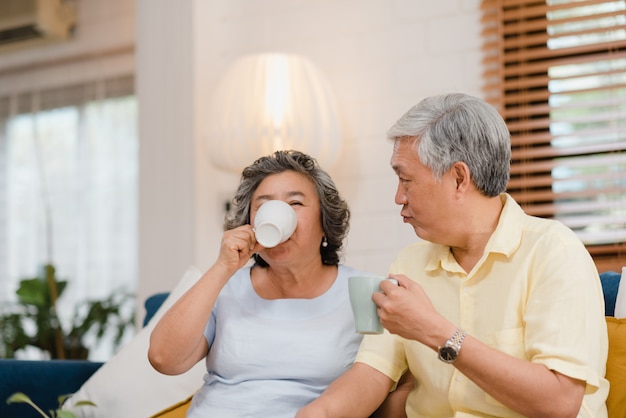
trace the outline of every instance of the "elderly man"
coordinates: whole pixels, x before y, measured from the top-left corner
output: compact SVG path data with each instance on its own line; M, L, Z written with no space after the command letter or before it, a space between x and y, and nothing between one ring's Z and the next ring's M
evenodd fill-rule
M416 381L406 400L407 417L605 417L608 383L604 376L608 347L601 286L592 258L573 232L559 222L528 216L506 191L510 167L510 136L504 121L492 106L466 94L448 94L427 98L409 110L387 133L393 144L391 166L399 178L395 201L402 206L401 216L423 240L402 250L390 268L390 276L398 280L399 287L385 280L373 298L387 333L364 338L354 365L314 401L300 411L297 417L365 417L372 413L404 373L410 371Z

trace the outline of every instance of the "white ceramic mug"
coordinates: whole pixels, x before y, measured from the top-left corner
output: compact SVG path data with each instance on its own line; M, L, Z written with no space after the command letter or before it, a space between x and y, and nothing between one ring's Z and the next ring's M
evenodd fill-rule
M266 248L272 248L286 241L292 235L296 228L297 222L297 217L293 208L286 202L279 200L269 200L260 206L255 216L254 223L254 230L257 241Z
M377 312L377 308L372 299L374 292L380 291L380 283L385 280L393 281L397 286L398 282L396 280L381 276L353 276L348 279L350 300L355 320L355 329L357 333L364 334L379 334L383 333L383 327Z

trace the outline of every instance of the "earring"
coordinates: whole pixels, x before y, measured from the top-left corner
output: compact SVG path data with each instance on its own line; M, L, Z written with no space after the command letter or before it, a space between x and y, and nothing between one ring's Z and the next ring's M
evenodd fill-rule
M321 246L325 248L328 246L327 238L324 236L322 240Z

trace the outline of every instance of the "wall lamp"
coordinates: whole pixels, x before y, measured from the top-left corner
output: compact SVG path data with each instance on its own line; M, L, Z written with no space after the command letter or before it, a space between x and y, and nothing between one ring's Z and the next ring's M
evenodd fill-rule
M307 58L297 55L273 53L245 55L235 61L227 71L218 84L209 115L208 128L209 151L212 162L219 168L239 173L256 159L277 150L294 149L307 153L316 158L324 169L329 169L336 161L341 148L342 136L336 102L328 81L314 64Z

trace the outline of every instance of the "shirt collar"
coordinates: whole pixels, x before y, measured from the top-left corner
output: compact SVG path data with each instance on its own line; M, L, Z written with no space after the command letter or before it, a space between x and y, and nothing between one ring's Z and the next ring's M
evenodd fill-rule
M500 253L509 257L519 248L522 236L522 221L524 214L523 210L515 200L508 194L504 193L500 197L503 203L503 207L497 227L489 240L485 249L485 253Z
M511 256L519 246L521 241L522 231L521 225L524 212L514 199L507 192L500 195L503 206L497 226L489 240L485 248L484 254L495 253L500 253L507 257ZM453 256L449 246L435 244L431 256L426 264L425 271L434 271L440 269L455 273L465 273Z

